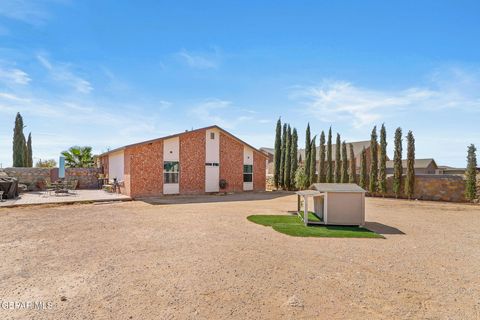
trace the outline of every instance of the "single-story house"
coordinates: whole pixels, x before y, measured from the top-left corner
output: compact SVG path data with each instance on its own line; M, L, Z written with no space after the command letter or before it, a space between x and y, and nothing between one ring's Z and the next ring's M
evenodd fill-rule
M438 170L438 166L433 158L427 158L425 159L415 159L414 166L415 174L419 175L424 174L436 174L438 173L437 168ZM393 174L394 172L394 161L392 160L386 162L386 173L389 174ZM402 160L403 173L405 174L407 169L407 160Z
M267 156L263 153L220 127L211 126L129 145L106 152L99 156L105 175L112 181L115 177L120 186L121 192L134 198L172 194L196 194L224 192L264 191L266 180L266 162Z

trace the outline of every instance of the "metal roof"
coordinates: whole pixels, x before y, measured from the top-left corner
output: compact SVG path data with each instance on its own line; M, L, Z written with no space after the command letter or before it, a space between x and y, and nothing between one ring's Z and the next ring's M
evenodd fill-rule
M350 183L316 183L311 185L310 189L316 190L320 192L354 192L365 193L366 191L356 184Z

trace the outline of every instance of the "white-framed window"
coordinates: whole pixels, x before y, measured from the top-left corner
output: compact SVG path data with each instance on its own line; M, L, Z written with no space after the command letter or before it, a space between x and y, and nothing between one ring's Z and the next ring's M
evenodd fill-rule
M253 182L253 165L244 165L243 168L243 182Z
M164 161L164 174L163 172L164 178L164 183L167 184L174 184L179 183L179 172L180 168L179 163L178 161Z

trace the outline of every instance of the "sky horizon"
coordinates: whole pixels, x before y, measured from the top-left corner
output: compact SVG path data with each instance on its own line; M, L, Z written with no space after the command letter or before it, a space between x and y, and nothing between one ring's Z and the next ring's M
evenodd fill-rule
M480 3L473 1L404 1L396 5L379 1L321 3L317 1L233 1L229 2L205 1L144 1L133 3L63 0L0 0L0 166L7 167L12 165L12 145L15 114L21 112L26 126L24 133L32 132L34 164L38 159L58 159L61 152L75 145L90 145L96 154L125 145L211 125L218 125L255 147L273 147L276 121L280 117L299 131L299 147L303 147L306 126L309 122L314 136L331 127L346 141L369 140L373 126L387 125L388 156L393 158L393 137L396 127L402 127L404 135L411 129L416 137L416 158L434 158L438 164L465 168L467 145L480 145L480 132L477 127L480 110L480 18Z

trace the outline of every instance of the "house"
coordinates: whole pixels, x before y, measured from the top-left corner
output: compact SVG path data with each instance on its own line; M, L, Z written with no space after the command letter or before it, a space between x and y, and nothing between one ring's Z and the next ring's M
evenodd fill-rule
M439 172L437 171L438 167L434 159L432 158L427 158L425 159L415 159L414 167L415 171L415 174L419 175L422 174L435 174ZM393 174L394 172L394 162L393 160L391 161L387 161L386 166L386 173L389 174ZM407 167L407 160L402 160L403 173L406 173Z
M367 168L371 167L370 166L371 159L370 152L370 139L365 141L347 142L347 160L350 160L350 150L349 144L352 144L353 148L357 171L358 173L360 169L360 161L361 153L364 147L366 150L367 164ZM274 159L274 149L264 147L260 149L268 154L267 175L273 175L274 165L273 163ZM305 149L298 149L298 158L302 163L305 159ZM335 165L335 155L336 145L332 143L332 156L333 162ZM317 147L316 150L317 167L318 169L320 154L320 147ZM380 148L380 145L377 146Z
M119 183L121 192L134 198L138 197L155 196L171 194L197 194L223 192L264 191L266 179L266 155L260 151L221 128L215 125L125 146L105 153L99 156L101 165L111 182L115 177Z

